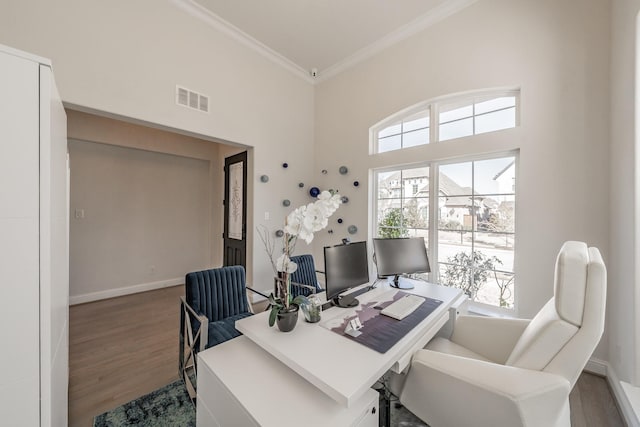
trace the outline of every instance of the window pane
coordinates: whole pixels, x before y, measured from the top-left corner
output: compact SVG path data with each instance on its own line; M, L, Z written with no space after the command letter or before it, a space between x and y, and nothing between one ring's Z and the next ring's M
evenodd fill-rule
M404 205L404 217L406 226L410 228L428 228L428 198L410 198L405 200Z
M514 270L515 210L514 178L515 174L515 156L494 159L445 165L439 166L438 229L438 270L440 283L462 289L471 300L513 309Z
M384 199L394 197L393 192L393 182L399 180L400 174L399 172L377 172L377 183L378 199Z
M472 195L471 185L472 187L472 162L467 162L463 163L459 163L439 166L439 191L441 196L464 195Z
M465 119L444 124L441 124L439 128L439 137L440 141L444 141L471 135L473 134L473 118Z
M403 148L427 144L429 143L429 128L413 131L403 134L403 143L402 141Z
M470 260L471 252L472 232L468 231L438 231L438 261L453 264L459 264Z
M476 117L475 128L475 133L479 134L516 127L515 107L507 109L485 114Z
M470 248L463 248L459 247L453 249L456 251L447 257L447 262L440 262L438 271L439 275L438 280L441 284L462 289L464 293L474 299L477 289L475 286L474 277L477 271L473 266Z
M440 108L439 121L440 124L464 118L471 117L473 114L473 106L466 102L464 106L455 105L443 106Z
M408 232L406 228L398 227L378 227L378 237L385 238L395 238L406 237L408 236Z
M513 234L490 233L478 232L475 235L475 242L474 246L475 250L474 265L484 270L496 270L500 271L513 272L514 248Z
M458 197L439 197L439 221L438 226L439 230L457 232L465 230L470 232L473 228L473 223L469 207L460 207L461 203L457 201L458 199L469 200L469 198L465 196Z
M380 224L384 218L391 217L390 215L394 215L397 217L393 221L382 225L385 226L400 226L400 218L402 217L400 209L401 209L401 199L382 199L378 201L378 208L377 217ZM395 211L393 214L390 212Z
M511 195L507 196L495 196L484 199L482 204L482 208L479 213L477 230L480 231L506 233L513 233L515 229L515 196Z
M487 281L480 286L477 292L475 300L483 303L506 308L514 308L514 299L515 275L510 273L497 272L495 273L491 272L487 277Z
M408 231L408 236L406 237L420 237L424 238L425 243L428 248L429 229L425 228L409 228Z
M378 199L382 200L386 199L395 198L401 198L400 188L398 185L397 187L390 185L380 185L378 188Z
M478 102L475 105L475 113L476 115L494 111L511 107L515 107L515 102L516 100L514 96L508 97L503 97L491 99L486 101Z
M513 194L515 190L515 157L505 157L501 158L474 162L474 188L476 193L483 194Z
M408 132L414 130L425 128L429 127L429 114L427 110L426 117L424 116L417 118L412 118L408 119L403 122L403 132Z
M396 135L378 139L378 152L381 153L389 151L396 150L401 148L401 135Z
M378 138L383 138L391 135L395 135L401 133L401 124L399 123L394 125L389 126L384 129L380 130L378 134Z

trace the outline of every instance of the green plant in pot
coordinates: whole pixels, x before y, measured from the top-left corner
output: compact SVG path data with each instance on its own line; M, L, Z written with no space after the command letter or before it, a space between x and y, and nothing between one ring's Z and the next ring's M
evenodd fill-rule
M273 326L277 320L278 328L283 332L288 332L294 329L296 324L300 305L306 303L307 298L305 296L301 295L296 296L287 307L281 298L276 298L272 293L269 297L269 302L271 309L269 317L269 326Z
M323 191L318 196L316 201L299 207L286 216L283 237L283 254L272 264L277 274L277 295L271 294L269 300L271 310L269 318L269 325L273 326L277 321L279 329L284 332L291 331L295 326L298 317L299 305L308 302L307 298L301 295L292 298L291 285L291 274L297 270L297 264L290 259L290 255L293 254L298 237L302 239L308 244L313 240L314 233L323 229L328 225L328 219L338 208L342 202L340 194L332 191ZM269 239L267 232L262 232L260 236L271 259L273 260L274 246Z

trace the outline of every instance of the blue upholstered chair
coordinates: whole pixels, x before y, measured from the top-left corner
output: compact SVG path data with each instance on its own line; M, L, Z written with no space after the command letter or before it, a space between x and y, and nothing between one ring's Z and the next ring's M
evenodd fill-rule
M246 292L245 271L242 266L232 266L188 273L185 280L185 297L181 298L181 307L179 372L192 398L195 396L196 356L198 352L241 335L235 328L235 321L252 315Z
M324 291L319 285L317 277L317 273L323 273L320 271L316 270L313 256L309 254L300 255L292 256L290 260L297 264L297 270L291 275L292 287L292 293L293 297L300 295L308 296L313 293L318 293Z

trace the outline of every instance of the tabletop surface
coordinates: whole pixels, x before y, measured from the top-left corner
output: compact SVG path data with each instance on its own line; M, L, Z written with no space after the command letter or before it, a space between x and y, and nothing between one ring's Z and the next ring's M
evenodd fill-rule
M297 324L293 331L286 333L280 332L276 326L268 327L268 311L236 321L236 328L251 340L339 403L349 406L360 398L372 385L416 344L437 323L448 317L448 309L461 294L461 290L419 281L412 281L415 285L414 289L402 291L444 301L434 311L384 354L377 352L327 329L318 323L307 323L300 312ZM375 300L392 289L386 281L374 289L357 297L361 304ZM322 322L335 318L342 318L348 309L333 307L322 312Z

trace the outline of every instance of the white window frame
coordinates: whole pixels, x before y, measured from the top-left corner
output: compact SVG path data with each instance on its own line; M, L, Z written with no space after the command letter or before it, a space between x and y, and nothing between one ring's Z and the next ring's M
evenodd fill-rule
M431 266L431 271L428 275L428 281L438 283L439 266L438 255L438 231L437 221L438 215L439 167L445 165L480 161L506 157L515 157L516 176L514 193L515 205L518 206L518 196L517 187L519 168L519 149L510 151L486 154L463 156L445 160L435 160L416 163L396 165L388 167L373 169L371 174L373 191L370 205L373 213L370 234L371 238L378 237L378 226L380 219L378 209L379 182L378 173L390 172L425 167L429 167L429 209L428 232L429 239L428 254ZM513 317L517 313L518 287L514 286L513 290L514 305L511 309L475 301L469 301L469 311L478 314L509 317ZM514 259L517 249L517 233L514 231ZM517 267L514 260L513 274L517 281ZM514 226L517 231L517 216Z
M440 142L439 133L440 122L439 124L440 106L458 102L464 102L468 101L473 106L478 98L492 98L507 97L511 96L515 97L515 128L520 126L520 88L500 88L498 89L485 89L457 94L443 96L419 103L392 115L374 125L370 130L370 134L369 155L382 155L390 152L409 149L433 144L446 143L477 135L475 132L475 110L473 116L473 134L457 138L448 139ZM401 122L406 118L429 109L429 143L410 147L402 147L398 149L383 152L379 152L378 141L379 143L378 133L382 130L388 127ZM511 128L482 133L484 134L506 130Z

